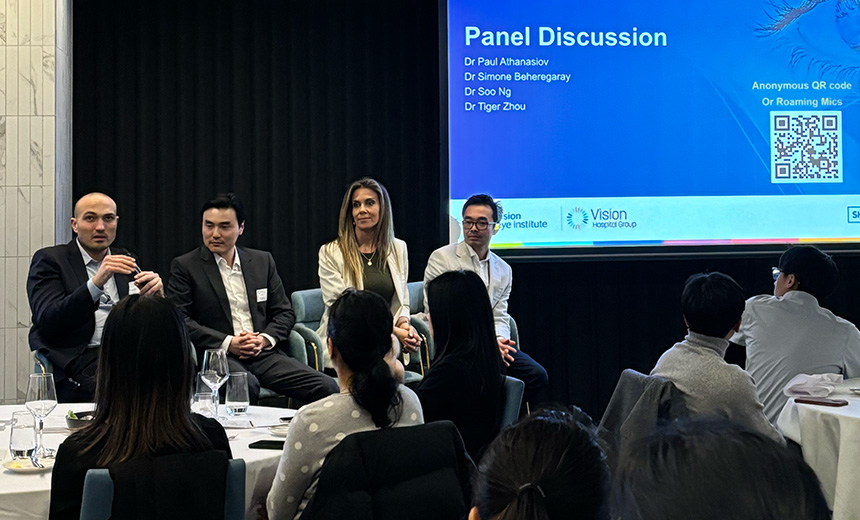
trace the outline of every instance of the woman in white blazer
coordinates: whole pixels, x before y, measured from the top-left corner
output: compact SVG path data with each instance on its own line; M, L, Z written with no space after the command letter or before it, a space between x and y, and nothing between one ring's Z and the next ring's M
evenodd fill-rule
M337 239L322 246L319 251L319 277L325 308L318 332L324 342L326 337L329 309L331 305L346 288L374 291L390 301L394 322L393 331L405 352L414 352L420 344L420 338L410 323L409 296L407 287L408 265L407 247L405 242L394 237L393 222L390 199L387 191L381 184L371 178L363 178L352 183L345 194L340 211ZM325 366L331 366L326 350Z

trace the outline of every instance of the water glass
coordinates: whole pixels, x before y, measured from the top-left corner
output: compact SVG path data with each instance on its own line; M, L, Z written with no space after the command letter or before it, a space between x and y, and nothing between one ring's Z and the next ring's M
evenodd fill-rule
M226 350L222 349L207 349L204 353L203 361L200 372L202 380L210 387L212 393L217 396L219 388L226 382L230 374L227 361ZM218 419L218 401L216 400L215 418Z
M32 414L27 411L17 411L12 414L10 426L10 438L9 449L13 460L18 459L26 459L30 457L36 446L35 420Z
M36 373L29 376L25 405L34 418L38 420L38 431L37 454L38 458L50 457L54 457L54 450L45 447L43 443L44 418L48 416L58 404L54 379L52 373Z
M210 392L200 392L194 394L191 403L191 411L209 418L215 418L218 400L217 394L214 394Z
M232 416L240 416L246 414L249 404L249 397L247 376L247 372L231 372L227 384L227 388L225 402L228 414Z

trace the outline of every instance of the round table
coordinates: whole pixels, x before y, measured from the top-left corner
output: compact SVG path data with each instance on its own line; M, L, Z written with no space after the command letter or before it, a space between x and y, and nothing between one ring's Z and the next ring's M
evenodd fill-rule
M274 440L279 439L269 433L267 426L278 424L279 418L293 416L296 411L291 409L251 406L247 415L239 419L229 419L226 430L234 457L244 459L246 463L246 519L257 519L259 508L264 506L281 454L281 450L249 449L249 444L258 440ZM35 474L18 474L0 467L0 519L48 519L51 476L51 471ZM45 421L44 444L54 449L59 446L69 433L65 426L65 415L70 409L79 412L93 409L93 404L82 403L78 404L59 404ZM7 424L13 411L25 410L24 404L0 406L0 451L2 463L10 459L9 442L10 429ZM234 428L230 425L239 426L240 421L245 423L243 428ZM224 406L219 408L224 414Z
M857 492L860 479L860 396L850 391L850 387L860 387L860 378L844 380L828 398L843 399L849 402L848 406L836 407L795 403L794 398L789 398L776 423L785 436L801 445L804 458L817 475L821 483L823 492L829 506L833 512L833 520L860 520L860 496Z

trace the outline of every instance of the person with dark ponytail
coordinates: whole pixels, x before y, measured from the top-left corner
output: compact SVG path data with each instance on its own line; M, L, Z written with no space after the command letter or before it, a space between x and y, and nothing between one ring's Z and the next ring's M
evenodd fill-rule
M529 416L502 432L490 445L479 466L474 492L474 502L468 520L608 520L610 479L605 456L598 443L593 423L589 416L574 406L570 409L545 409Z
M337 374L341 392L300 408L291 422L281 459L267 501L269 520L292 519L299 516L313 495L324 460L330 451L349 434L370 430L423 424L423 412L416 394L399 383L392 369L397 341L393 333L393 318L387 301L375 292L346 289L329 308L327 328L327 343L332 364Z

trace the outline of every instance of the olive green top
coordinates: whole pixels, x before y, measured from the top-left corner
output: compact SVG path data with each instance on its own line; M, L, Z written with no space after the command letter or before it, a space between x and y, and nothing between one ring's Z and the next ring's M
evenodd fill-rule
M372 254L361 253L364 281L364 288L381 296L388 302L392 301L395 294L395 287L386 259L376 253Z

